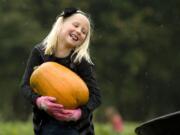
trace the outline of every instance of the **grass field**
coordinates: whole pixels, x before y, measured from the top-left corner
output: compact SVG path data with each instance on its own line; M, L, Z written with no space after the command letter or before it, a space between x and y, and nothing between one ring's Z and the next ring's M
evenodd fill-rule
M0 122L0 135L33 135L33 131L31 122L21 123L23 122L8 122L4 123ZM124 131L120 134L115 133L112 129L110 125L106 124L102 124L96 123L95 125L95 129L96 135L135 135L134 130L136 126L137 128L137 124L135 123L125 122L124 129Z

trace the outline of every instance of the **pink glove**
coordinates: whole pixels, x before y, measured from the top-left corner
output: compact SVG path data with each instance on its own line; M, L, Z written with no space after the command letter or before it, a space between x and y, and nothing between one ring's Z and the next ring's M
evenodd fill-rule
M60 112L56 112L55 114L55 118L58 120L65 121L75 121L79 120L82 114L82 112L80 108L76 109L62 109Z
M80 108L76 109L64 109L63 105L55 103L56 99L56 98L48 96L42 96L37 98L36 103L38 107L39 108L45 110L48 114L52 116L56 119L62 121L75 121L79 120L82 114L81 110Z
M36 104L40 110L41 109L44 110L49 114L53 116L58 112L61 112L63 108L63 105L55 103L56 99L56 98L48 96L40 96L42 97L38 97L36 100Z
M73 111L72 114L71 120L74 121L76 121L80 119L82 114L82 112L80 108L72 110Z

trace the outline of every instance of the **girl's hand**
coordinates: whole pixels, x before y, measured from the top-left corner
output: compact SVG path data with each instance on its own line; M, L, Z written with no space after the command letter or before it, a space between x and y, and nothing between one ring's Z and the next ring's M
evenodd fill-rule
M82 112L80 108L76 109L61 109L61 111L55 113L55 117L57 120L64 121L75 121L79 120L82 114Z
M80 108L76 109L64 109L63 105L56 103L56 98L48 96L42 96L37 98L36 103L39 109L43 109L45 111L50 115L56 119L60 121L75 121L79 120L82 114L81 110Z
M36 101L36 106L37 104L38 108L43 110L47 112L49 115L54 116L57 112L61 112L63 108L63 105L59 104L58 104L54 101L56 101L56 98L48 96L40 96L42 97L38 97Z

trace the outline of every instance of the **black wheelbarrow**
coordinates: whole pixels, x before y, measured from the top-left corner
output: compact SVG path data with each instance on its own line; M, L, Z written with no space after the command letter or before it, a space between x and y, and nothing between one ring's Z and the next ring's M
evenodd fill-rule
M162 116L156 118L141 124L140 126L135 129L135 133L138 135L180 135L180 111L172 113Z

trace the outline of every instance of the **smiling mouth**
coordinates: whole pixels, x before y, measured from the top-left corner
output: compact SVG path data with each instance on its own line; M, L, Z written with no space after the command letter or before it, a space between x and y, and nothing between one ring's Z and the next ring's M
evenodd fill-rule
M78 39L79 39L77 35L73 34L70 34L70 36L74 41L78 41Z

